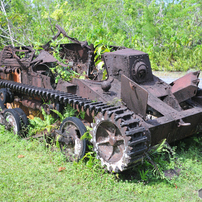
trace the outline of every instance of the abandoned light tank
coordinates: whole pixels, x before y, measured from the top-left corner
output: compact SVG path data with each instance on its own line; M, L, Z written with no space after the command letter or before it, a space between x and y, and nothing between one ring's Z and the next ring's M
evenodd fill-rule
M56 26L58 32L53 39L54 41L61 33L74 43L60 44L60 57L66 60L68 65L63 64L51 55L50 41L43 46L43 50L38 54L30 47L16 47L6 46L0 53L0 105L2 109L0 117L1 123L6 125L7 129L13 127L14 132L18 133L24 125L28 124L27 116L31 115L35 115L36 110L40 110L45 101L50 104L46 106L46 111L51 111L51 109L56 109L62 113L64 107L68 104L79 111L85 111L85 118L82 120L75 117L67 117L60 126L60 129L55 131L51 136L59 141L62 151L72 160L82 158L86 150L86 139L82 140L81 137L86 131L86 125L92 125L92 142L94 150L101 161L102 165L105 165L109 171L118 172L122 171L134 166L143 159L148 149L166 138L168 143L184 138L193 134L200 130L202 115L202 91L198 88L199 78L199 71L189 73L183 77L169 84L166 83L157 77L153 75L148 54L140 51L126 48L111 46L112 52L103 53L102 58L104 65L103 69L107 72L107 78L103 80L103 70L95 68L94 59L94 47L86 42L81 42L74 38L69 37L66 33L60 26ZM85 72L85 79L74 78L71 82L60 80L56 83L55 76L50 69L55 65L61 65L64 69L68 66L81 75Z

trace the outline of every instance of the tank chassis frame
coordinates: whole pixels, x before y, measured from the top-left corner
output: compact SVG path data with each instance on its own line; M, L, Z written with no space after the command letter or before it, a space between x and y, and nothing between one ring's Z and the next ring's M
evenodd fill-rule
M101 161L102 165L105 165L109 171L118 172L122 171L134 166L144 158L145 154L150 147L155 145L165 138L169 143L182 139L195 133L200 132L202 113L202 90L198 88L199 80L199 71L191 72L168 85L159 78L153 75L148 54L137 50L130 49L123 47L110 47L115 51L102 54L102 59L104 63L104 68L107 72L107 79L101 80L103 71L94 66L94 47L86 42L81 42L74 38L69 37L61 27L57 26L58 32L53 39L54 41L61 33L66 37L70 39L73 43L61 45L60 55L68 61L70 66L80 74L86 72L86 79L75 78L70 82L59 80L56 85L53 74L50 69L53 64L58 64L65 68L68 66L61 63L50 54L50 42L43 46L44 49L37 56L32 47L27 47L15 48L7 45L0 53L0 94L2 111L1 112L1 122L5 124L7 119L14 120L16 131L20 128L16 120L18 116L26 122L25 117L30 115L30 110L41 110L44 101L52 102L45 108L48 113L53 108L62 112L65 105L69 104L79 111L85 111L85 116L84 120L80 120L74 117L65 119L58 130L53 134L54 138L59 136L62 151L66 153L71 152L76 153L77 161L84 155L86 141L79 138L86 132L86 124L92 125L92 142L94 150ZM5 109L5 105L13 108L20 107L24 112L17 110L17 113L10 109ZM71 159L73 155L67 154ZM67 149L62 149L66 145Z

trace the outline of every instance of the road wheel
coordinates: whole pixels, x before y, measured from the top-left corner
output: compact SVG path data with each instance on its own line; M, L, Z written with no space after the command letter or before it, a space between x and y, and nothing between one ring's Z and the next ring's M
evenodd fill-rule
M20 117L17 112L13 109L7 109L4 111L4 115L3 115L7 124L6 123L6 127L8 130L12 130L14 133L15 134L19 135L21 128Z
M8 103L9 103L13 102L14 98L13 94L10 90L5 88L1 88L0 91L0 101L4 102L3 103L3 104Z
M8 100L9 98L8 99L8 94L6 88L1 88L0 91L0 102L1 100L4 105Z
M14 108L14 109L18 114L20 116L21 122L21 127L20 136L25 137L26 136L28 131L27 132L28 126L29 124L28 119L24 111L20 108Z
M86 132L86 128L82 122L81 121L81 120L75 117L67 117L62 123L60 127L60 132L61 130L62 135L57 136L56 139L59 142L62 153L64 153L68 160L73 161L78 161L84 156L86 149L86 141L85 139L81 140L81 138L84 134Z

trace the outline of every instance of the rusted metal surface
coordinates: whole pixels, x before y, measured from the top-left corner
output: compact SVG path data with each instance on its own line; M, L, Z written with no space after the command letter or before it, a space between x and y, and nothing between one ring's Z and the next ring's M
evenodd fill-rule
M111 76L112 76L120 81L121 81L121 75L124 74L124 75L138 83L144 83L142 82L153 80L150 63L149 59L148 54L145 53L137 50L127 49L123 49L114 52L104 53L103 58L105 62L105 65L108 71L110 77Z
M69 39L75 43L68 44L60 44L60 54L61 58L65 59L67 64L64 64L60 62L50 54L53 51L50 47L50 41L45 45L43 46L44 50L42 50L37 56L34 51L32 47L25 46L21 47L17 47L5 46L3 50L0 53L0 75L2 79L11 80L22 83L50 89L55 89L67 92L66 91L67 86L70 93L75 93L75 90L73 89L73 85L69 84L66 82L60 82L58 86L55 82L53 74L50 69L54 66L59 65L62 67L70 67L79 74L85 72L87 73L87 77L91 77L91 72L94 67L94 49L93 45L89 46L87 42L81 42L76 39L69 37L66 33L60 26L56 26L59 32L53 38L54 41L60 34L62 34Z
M202 110L202 89L198 88L199 79L198 81L199 71L190 73L170 84L166 83L153 74L148 54L143 52L122 47L111 46L112 52L102 54L102 59L104 63L103 69L96 67L94 61L95 56L94 47L86 42L81 42L74 38L68 36L64 30L59 26L57 26L58 33L51 39L55 40L61 33L73 43L64 44L60 44L60 49L59 56L66 61L66 64L59 62L51 53L50 41L43 46L43 50L37 55L35 51L32 47L16 47L6 46L0 53L0 87L8 90L3 90L8 97L15 97L14 103L16 103L22 108L28 108L34 110L40 110L42 105L48 113L53 109L58 109L61 113L63 109L68 104L80 112L84 111L86 115L83 121L93 127L92 132L92 141L94 149L101 161L102 165L106 165L109 171L119 172L125 170L141 161L149 147L158 143L162 140L166 138L168 142L179 140L191 135L201 130ZM59 80L56 84L55 76L50 69L58 64L63 68L69 67L81 75L85 72L85 79L75 78L70 82ZM77 140L80 141L75 132L82 124L68 123L65 127L66 130L70 130L71 135L69 137L65 132L60 130L56 135L61 136L61 145L68 147ZM65 153L72 152L74 157L74 145L70 149L66 149ZM108 73L103 80L104 70ZM52 103L44 106L43 101ZM1 103L3 107L9 103ZM81 154L79 158L84 154L82 149ZM66 154L71 157L72 155Z
M170 84L172 86L171 91L174 95L178 101L179 103L189 99L195 96L197 92L198 86L200 80L198 79L200 72L198 71L196 72L191 72L188 74L187 74L179 79L175 81Z
M121 85L122 83L121 90L121 96L124 103L126 103L126 104L128 108L144 118L146 118L146 112L148 100L148 92L143 88L133 81L128 78L124 75L122 75L121 80Z

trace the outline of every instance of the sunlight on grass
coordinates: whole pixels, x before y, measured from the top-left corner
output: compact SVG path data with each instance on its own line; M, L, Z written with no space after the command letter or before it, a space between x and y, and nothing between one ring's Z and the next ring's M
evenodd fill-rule
M198 197L198 189L202 188L201 180L202 178L201 170L202 166L201 147L201 142L194 141L194 137L190 138L188 142L184 141L181 143L181 149L177 149L176 154L178 158L178 162L181 166L181 172L180 176L168 181L160 179L151 175L151 169L147 174L148 178L147 181L142 181L139 172L126 171L122 174L110 174L106 172L98 166L94 169L86 166L84 162L74 163L66 162L64 156L59 152L51 152L50 149L46 148L44 143L41 143L37 140L31 141L24 140L17 137L1 128L0 135L0 201L114 201L136 201L200 201ZM66 168L58 172L59 167ZM140 170L146 167L136 167Z

